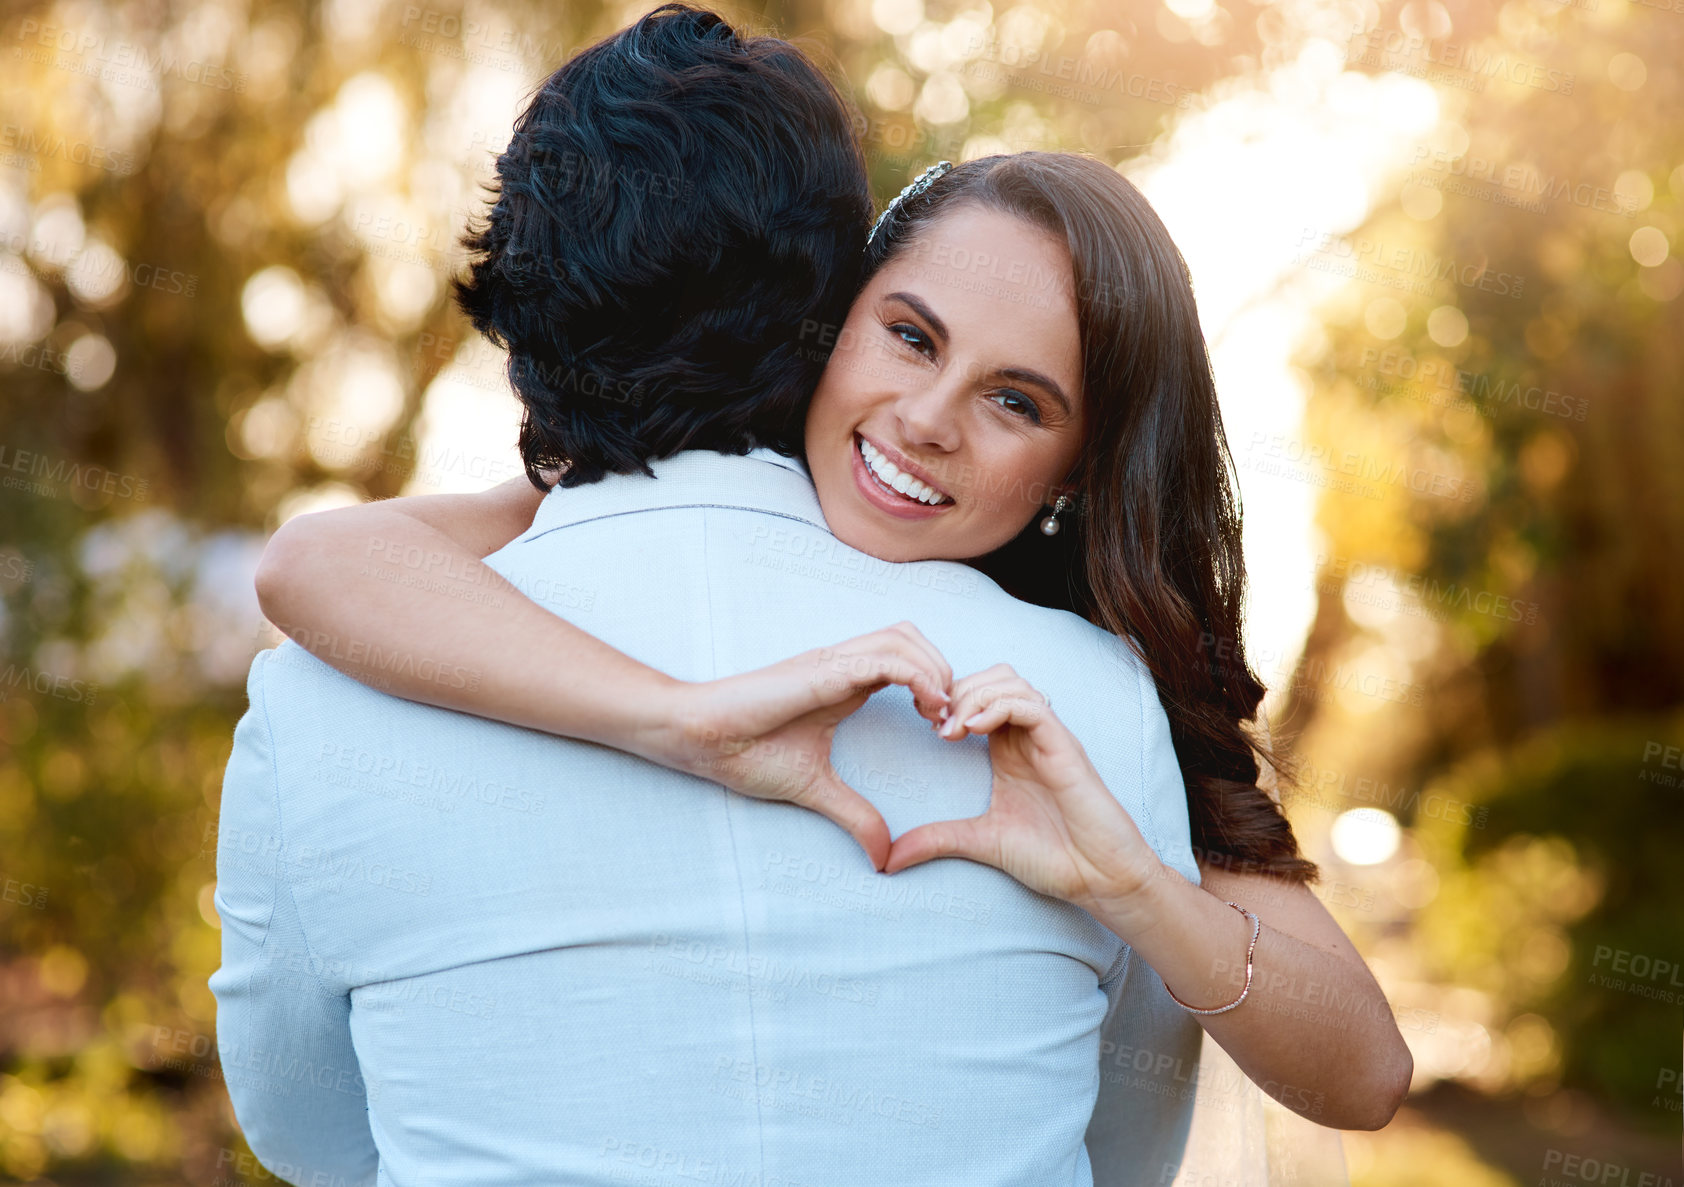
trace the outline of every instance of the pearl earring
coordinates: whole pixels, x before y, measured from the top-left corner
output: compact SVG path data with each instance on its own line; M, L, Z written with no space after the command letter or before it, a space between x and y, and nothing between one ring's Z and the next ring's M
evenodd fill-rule
M1040 523L1040 529L1043 534L1050 537L1058 534L1061 527L1057 517L1069 504L1071 500L1070 495L1061 495L1056 502L1052 512Z

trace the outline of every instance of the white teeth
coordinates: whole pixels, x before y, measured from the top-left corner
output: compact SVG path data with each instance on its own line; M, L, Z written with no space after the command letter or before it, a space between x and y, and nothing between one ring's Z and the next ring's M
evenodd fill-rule
M917 479L901 471L878 450L862 437L860 441L860 451L869 469L886 485L904 495L929 505L937 505L945 501L942 496Z

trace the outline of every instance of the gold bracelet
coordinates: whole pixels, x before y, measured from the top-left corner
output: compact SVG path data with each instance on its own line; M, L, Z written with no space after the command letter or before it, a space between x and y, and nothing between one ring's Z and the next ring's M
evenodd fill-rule
M1174 995L1165 983L1164 988L1174 1002L1184 1009L1195 1014L1207 1015L1224 1013L1235 1008L1245 999L1251 986L1253 969L1253 954L1260 930L1260 920L1251 912L1231 901L1227 901L1226 905L1232 907L1251 920L1253 928L1246 956L1245 985L1238 997L1232 1003L1212 1009L1200 1009L1189 1006Z

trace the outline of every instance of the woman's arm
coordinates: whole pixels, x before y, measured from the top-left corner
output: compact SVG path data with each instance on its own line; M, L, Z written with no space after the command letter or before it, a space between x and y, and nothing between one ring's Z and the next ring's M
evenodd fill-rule
M954 683L949 723L940 736L955 740L972 733L988 735L995 781L988 811L979 817L921 825L895 838L885 872L892 873L934 857L959 856L993 865L1033 889L1081 906L1128 944L1156 971L1174 995L1194 1008L1214 1008L1235 1000L1242 988L1252 923L1224 902L1230 899L1252 911L1260 921L1250 988L1237 1008L1197 1018L1254 1083L1296 1113L1331 1128L1379 1129L1389 1122L1406 1095L1414 1063L1380 987L1331 916L1304 886L1265 876L1202 868L1199 887L1160 860L1095 771L1085 751L1036 690L1004 664Z
M543 495L521 476L481 494L413 496L298 516L273 535L257 568L256 583L261 608L275 625L314 655L358 681L399 697L616 747L647 756L672 716L668 703L679 682L627 656L527 598L481 560L529 528Z
M1179 999L1199 1008L1214 1008L1235 1000L1245 983L1245 958L1252 922L1225 904L1230 900L1254 912L1261 924L1253 957L1251 987L1238 1008L1198 1018L1253 1082L1285 1106L1322 1126L1375 1131L1389 1123L1408 1091L1414 1062L1385 996L1364 961L1321 902L1304 885L1264 875L1210 868L1200 863L1201 886L1195 886L1165 864L1159 872L1156 888L1101 919L1147 961Z
M541 495L522 477L481 494L402 498L297 517L274 533L256 576L260 605L272 622L319 658L366 685L408 699L615 747L662 765L713 780L741 794L799 804L833 820L857 839L877 870L887 858L890 834L880 812L836 775L828 758L836 725L878 689L893 682L913 689L919 710L935 726L941 723L952 675L940 653L906 622L757 670L703 683L682 682L643 664L532 601L481 560L529 527Z

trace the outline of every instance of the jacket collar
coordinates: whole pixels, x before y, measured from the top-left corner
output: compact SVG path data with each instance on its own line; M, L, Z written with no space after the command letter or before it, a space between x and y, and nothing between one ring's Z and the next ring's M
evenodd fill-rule
M597 482L571 488L555 487L542 501L524 541L562 527L622 514L679 507L716 507L753 510L796 520L828 532L806 465L764 446L739 456L704 450L688 450L649 463L654 479L642 474L609 474Z

